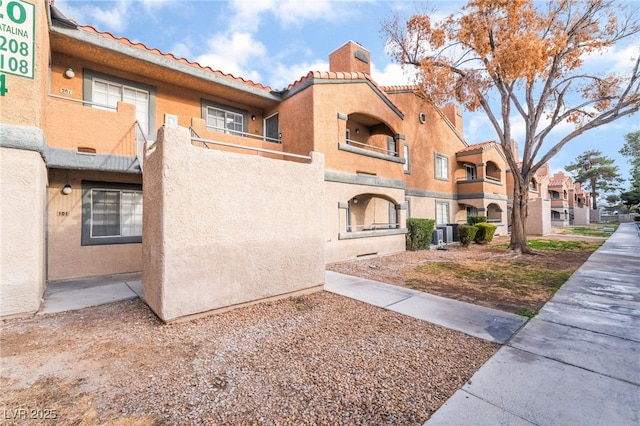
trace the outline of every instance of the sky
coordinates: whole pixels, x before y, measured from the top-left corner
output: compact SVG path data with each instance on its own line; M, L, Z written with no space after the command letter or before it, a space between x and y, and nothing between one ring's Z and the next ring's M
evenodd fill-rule
M349 40L357 42L371 52L372 79L382 86L411 84L410 79L387 53L381 29L383 23L396 16L403 19L426 10L437 20L459 11L465 2L453 0L431 0L427 2L406 0L119 0L55 0L55 6L65 15L80 24L94 27L168 53L280 90L312 71L328 71L328 55ZM552 172L560 171L587 150L600 150L605 156L614 159L622 177L628 178L630 166L627 159L619 154L626 134L640 130L640 113L587 132L570 142L549 162ZM640 37L585 61L586 69L625 69L632 58L640 54ZM483 112L464 111L464 137L470 144L497 139ZM513 138L520 142L525 134L522 122L515 117L512 123ZM562 125L549 136L549 142L556 140L572 128ZM638 8L636 0L620 0Z

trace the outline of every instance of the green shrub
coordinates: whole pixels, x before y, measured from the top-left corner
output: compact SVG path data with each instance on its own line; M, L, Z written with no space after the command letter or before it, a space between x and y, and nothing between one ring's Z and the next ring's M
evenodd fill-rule
M435 224L435 220L430 219L410 218L406 220L407 231L406 238L406 249L412 251L428 249L431 241Z
M478 223L486 223L488 219L487 216L469 216L468 215L467 220L468 225L475 225Z
M636 221L640 222L640 215L635 215L634 217L634 221Z
M468 247L469 245L474 239L478 230L477 226L467 225L458 225L458 233L460 242L464 247Z
M479 223L475 225L478 230L475 236L474 241L479 244L485 244L491 242L493 238L497 226L493 224L489 223Z

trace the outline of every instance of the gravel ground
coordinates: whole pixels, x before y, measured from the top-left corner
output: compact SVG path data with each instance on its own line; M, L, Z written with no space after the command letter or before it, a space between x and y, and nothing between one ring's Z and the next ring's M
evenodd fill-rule
M498 349L497 345L437 326L326 292L266 303L184 323L163 325L140 300L132 300L71 312L3 322L1 335L0 410L5 410L4 424L12 424L5 414L20 407L55 410L56 420L35 421L31 424L169 424L257 424L274 425L299 424L420 425L472 376L474 372ZM30 424L21 420L14 424Z

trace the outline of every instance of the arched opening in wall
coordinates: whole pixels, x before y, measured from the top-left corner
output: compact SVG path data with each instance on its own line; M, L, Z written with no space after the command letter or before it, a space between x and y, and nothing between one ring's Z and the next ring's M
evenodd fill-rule
M347 144L384 155L398 157L399 153L402 148L396 137L396 133L385 123L380 118L364 113L353 113L348 115L345 138Z
M487 221L491 223L498 223L502 222L502 215L503 211L502 209L498 204L494 203L490 203L487 207Z
M538 183L536 179L534 178L533 177L529 183L529 191L534 192L536 192L538 187Z
M498 181L502 180L501 179L501 171L502 171L498 165L495 162L491 161L487 161L486 166L486 173L485 177L488 179Z
M563 190L563 199L566 200L568 199L567 192L566 190Z
M349 200L347 214L347 232L374 231L378 231L399 228L399 215L396 206L395 200L385 196L373 194L359 194Z

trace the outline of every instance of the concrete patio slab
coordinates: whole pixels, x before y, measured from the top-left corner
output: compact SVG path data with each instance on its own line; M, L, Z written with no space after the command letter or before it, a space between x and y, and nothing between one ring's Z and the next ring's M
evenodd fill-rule
M75 310L97 305L135 298L139 296L125 283L120 283L110 284L61 291L45 294L44 302L38 314L47 314Z

